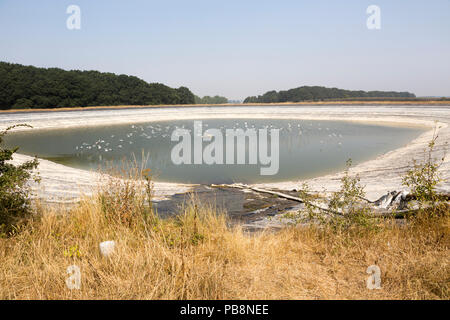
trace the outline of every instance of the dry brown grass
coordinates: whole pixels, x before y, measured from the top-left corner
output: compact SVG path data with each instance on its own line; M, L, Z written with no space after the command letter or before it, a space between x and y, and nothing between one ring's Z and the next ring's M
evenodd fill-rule
M131 219L132 223L124 223L105 214L105 209L98 197L84 200L68 214L60 214L59 210L47 210L42 216L31 221L13 237L0 239L0 299L449 299L450 270L449 263L449 217L416 220L403 227L387 222L377 231L356 228L349 231L337 232L327 228L303 227L291 227L276 233L246 234L240 229L227 227L226 219L212 208L203 207L195 203L183 209L179 218L160 220ZM69 290L65 283L67 266L75 264L82 269L82 290ZM365 283L367 266L374 264L381 268L382 290L368 290ZM99 253L98 244L106 240L116 240L118 245L113 258L104 258Z

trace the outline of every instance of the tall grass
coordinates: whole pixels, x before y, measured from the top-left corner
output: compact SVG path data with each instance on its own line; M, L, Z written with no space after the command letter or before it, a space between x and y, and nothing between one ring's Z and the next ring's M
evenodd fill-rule
M449 214L432 219L428 218L402 226L386 220L381 231L374 232L369 229L341 231L329 228L303 227L286 228L277 233L267 232L249 235L239 228L228 228L225 216L208 207L204 207L194 199L175 218L147 221L142 219L130 224L118 219L112 219L106 214L100 198L86 198L66 215L50 208L40 217L36 217L13 237L0 239L0 299L300 299L446 299L450 298L449 285ZM374 264L381 268L382 290L367 290L365 283L368 276L365 272L368 266ZM81 290L71 290L66 287L66 267L74 264L81 268ZM99 255L98 244L106 240L116 240L117 248L113 256L106 258Z
M172 218L160 219L152 206L153 186L150 171L143 166L122 167L127 174L123 179L111 178L101 183L97 195L85 198L74 207L50 208L39 206L39 213L17 229L13 236L0 238L0 299L450 299L450 209L447 203L433 208L433 214L429 214L426 208L400 224L392 218L377 221L377 228L369 228L363 223L353 223L351 228L337 228L331 223L287 227L278 232L264 232L249 234L238 226L230 227L225 214L203 204L194 196ZM367 268L374 264L381 268L381 290L369 290L366 286ZM71 289L66 286L67 266L76 265L81 268L81 289ZM117 244L114 254L104 258L99 251L99 242L114 240ZM357 183L347 179L348 189L351 196L360 194ZM349 196L335 200L347 207Z

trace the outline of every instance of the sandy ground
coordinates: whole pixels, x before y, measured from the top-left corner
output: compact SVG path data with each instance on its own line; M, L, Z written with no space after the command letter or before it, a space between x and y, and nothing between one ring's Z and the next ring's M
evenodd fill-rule
M424 126L430 129L403 147L389 152L377 158L360 164L352 168L352 172L360 174L362 183L366 185L367 197L374 200L388 191L403 189L401 185L401 177L412 160L423 157L423 151L433 136L433 129L437 124L439 136L436 150L444 150L446 142L450 141L450 106L364 106L316 106L218 107L178 107L100 110L20 113L0 113L0 129L19 123L26 123L32 125L34 129L19 129L23 130L52 129L74 127L147 122L151 121L219 118L261 118L357 121L388 124L398 126ZM42 184L33 186L38 197L50 202L76 202L82 194L89 195L95 192L97 184L105 178L96 173L72 168L41 159L39 170ZM329 191L337 190L342 172L312 179L306 180L313 190L321 191L325 189ZM157 182L155 186L156 198L161 199L174 194L190 190L194 186L178 184ZM284 190L298 189L304 181L288 181L279 183L262 184L258 187L278 188ZM446 181L439 187L450 191L450 157L447 156L441 170ZM24 155L17 155L13 161L18 163L29 159Z

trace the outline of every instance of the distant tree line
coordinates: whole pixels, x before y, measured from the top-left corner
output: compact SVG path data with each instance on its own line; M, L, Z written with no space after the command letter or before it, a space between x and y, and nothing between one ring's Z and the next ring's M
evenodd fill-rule
M202 98L195 96L195 103L198 104L224 104L228 103L228 99L224 97L216 95L216 96L213 97L209 96L205 96Z
M135 105L180 104L195 104L194 94L186 87L174 89L159 83L148 83L134 76L118 75L111 73L103 73L96 71L67 71L56 68L43 68L0 62L0 109L37 108L52 108L98 106Z
M285 91L269 91L262 95L258 96L247 97L244 101L244 103L272 103L291 102L312 101L316 101L332 99L370 98L415 98L414 94L408 92L378 91L353 91L334 88L329 88L318 86L303 86L301 87L292 89Z

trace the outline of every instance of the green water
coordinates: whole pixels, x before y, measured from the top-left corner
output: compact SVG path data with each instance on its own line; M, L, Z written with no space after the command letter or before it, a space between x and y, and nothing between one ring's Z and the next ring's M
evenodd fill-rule
M124 159L130 160L134 157L140 162L142 153L148 156L146 167L151 168L155 180L172 182L193 183L223 183L240 182L245 183L272 182L313 177L338 171L344 168L346 161L350 158L356 163L367 160L404 145L422 133L424 129L386 126L340 121L332 121L233 119L203 119L203 129L215 128L220 129L225 137L225 129L248 128L263 129L280 129L279 150L279 172L275 175L262 176L260 172L261 164L225 165L188 164L175 165L171 160L170 154L172 149L178 142L171 141L171 134L177 128L193 129L193 121L162 121L136 124L118 125L51 130L38 130L14 133L7 136L6 141L9 146L20 146L19 153L33 155L72 167L97 170L102 167L121 164Z

